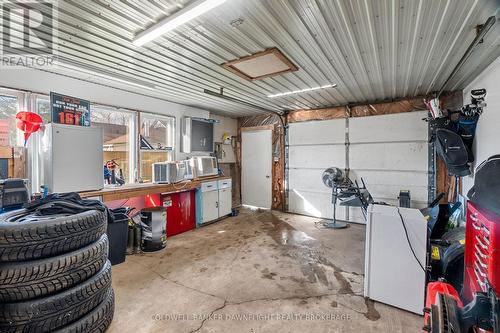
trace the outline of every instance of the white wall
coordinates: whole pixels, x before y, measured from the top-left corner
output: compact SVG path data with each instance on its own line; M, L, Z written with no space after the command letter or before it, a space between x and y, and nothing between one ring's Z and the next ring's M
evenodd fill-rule
M0 71L0 87L19 89L48 95L51 91L76 97L89 100L93 103L110 105L138 111L150 112L160 114L174 116L176 117L176 158L181 159L186 158L187 154L180 153L180 127L182 116L194 116L204 118L209 118L209 112L204 110L170 102L157 98L149 97L85 81L51 73L30 69L4 69ZM133 91L133 86L126 89Z
M489 157L496 154L500 154L499 132L500 130L500 90L499 86L500 72L500 56L491 64L468 86L464 90L464 104L470 104L470 90L484 88L488 91L485 99L487 106L484 111L479 120L473 147L475 158L474 168ZM464 177L463 182L463 188L462 193L466 195L468 191L473 185L473 175Z
M216 123L214 127L214 142L222 142L223 133L227 133L232 136L237 136L238 124L237 119L215 115L211 115L211 118L219 121L219 123ZM236 158L235 153L233 147L230 145L223 145L224 156L222 160L219 161L222 163L236 163Z

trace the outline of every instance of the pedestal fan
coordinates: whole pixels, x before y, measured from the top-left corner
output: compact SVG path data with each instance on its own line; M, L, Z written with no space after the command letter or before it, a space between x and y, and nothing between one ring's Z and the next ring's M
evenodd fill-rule
M325 185L326 186L332 189L333 218L333 222L328 220L323 220L321 221L325 227L335 229L341 229L347 227L347 222L343 221L338 221L336 217L336 210L338 194L338 188L343 184L350 181L350 179L346 177L344 173L341 169L334 167L325 169L322 175L322 180Z
M362 178L361 181L364 186L360 188L356 180L353 184L350 178L346 175L344 171L336 167L332 167L325 170L322 175L322 180L326 187L332 188L333 221L327 220L322 220L321 223L327 228L337 229L346 228L349 221L339 220L336 217L336 211L337 201L340 200L340 205L343 206L360 207L364 217L366 220L366 211L368 206L373 200L366 187Z

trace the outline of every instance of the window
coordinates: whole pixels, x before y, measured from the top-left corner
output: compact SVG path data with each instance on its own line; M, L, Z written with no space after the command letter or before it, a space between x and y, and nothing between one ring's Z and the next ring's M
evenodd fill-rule
M173 149L174 145L174 130L175 118L173 117L163 116L141 113L140 117L141 121L140 128L140 154L141 172L140 176L144 182L152 182L152 164L159 162L172 161L174 157Z
M42 189L40 187L44 184L44 180L43 175L44 175L43 164L42 143L43 131L40 131L31 137L28 145L29 153L31 156L30 162L31 172L30 181L31 179L31 188L33 192L38 192ZM45 125L51 122L50 105L49 96L35 94L31 94L31 104L34 112L40 115Z
M117 176L120 169L123 174L126 184L135 181L133 176L135 167L134 159L130 156L132 151L131 146L136 140L133 140L134 134L134 113L119 110L119 109L103 107L92 107L91 112L91 126L103 128L103 167L109 161L114 161L117 165Z
M114 160L118 166L117 170L121 169L126 183L133 183L139 175L146 182L152 181L152 163L174 160L175 118L170 116L164 116L132 111L107 106L91 105L91 126L103 128L103 167L107 161ZM44 124L51 123L51 110L49 96L32 93L0 88L0 175L7 172L7 166L12 165L12 161L2 157L14 155L14 169L16 177L31 179L31 188L33 192L38 192L43 182L43 157L40 153L42 131L37 133L28 140L27 150L29 157L25 153L23 133L17 129L15 116L18 112L23 110L36 112L42 117ZM12 171L10 166L8 170L11 177ZM142 121L137 122L138 115ZM139 168L141 172L137 175Z
M9 178L27 178L27 165L26 161L27 157L26 150L24 147L24 137L22 132L17 129L17 125L16 114L20 111L24 109L24 94L19 92L4 89L0 89L0 179Z
M17 129L16 122L16 115L19 111L20 98L18 96L3 94L0 90L0 146L7 146L12 147L19 146L23 146L24 144L22 137L22 133Z
M45 125L46 124L50 122L51 122L51 114L50 101L48 97L37 97L36 100L36 111L41 117Z

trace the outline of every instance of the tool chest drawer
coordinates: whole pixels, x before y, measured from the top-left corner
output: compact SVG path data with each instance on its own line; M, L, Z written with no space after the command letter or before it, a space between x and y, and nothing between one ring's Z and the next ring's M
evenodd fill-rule
M473 292L485 291L488 282L498 294L500 290L500 217L486 210L476 207L473 203L468 203L467 215L466 236L465 271L464 282L468 285L471 290L466 298L472 297Z

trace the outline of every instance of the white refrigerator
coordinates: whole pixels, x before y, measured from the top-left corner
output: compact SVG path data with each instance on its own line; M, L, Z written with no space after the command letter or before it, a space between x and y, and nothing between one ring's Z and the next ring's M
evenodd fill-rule
M419 210L415 209L381 205L371 205L368 210L368 215L366 229L365 264L364 296L376 301L390 305L419 314L423 314L426 284L427 222Z
M54 123L46 124L43 135L41 147L43 156L43 178L42 182L46 187L47 185L50 193L78 192L83 191L98 190L104 188L103 163L103 133L102 128L58 124Z

